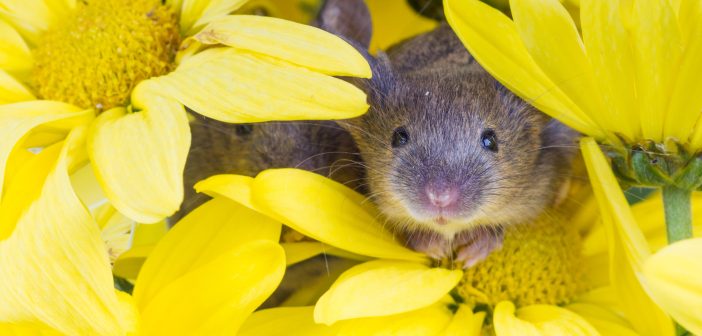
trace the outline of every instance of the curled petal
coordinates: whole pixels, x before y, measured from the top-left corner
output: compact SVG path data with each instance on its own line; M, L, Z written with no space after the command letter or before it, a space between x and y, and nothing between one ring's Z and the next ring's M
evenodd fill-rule
M120 212L141 223L155 223L172 214L177 210L183 198L183 173L190 144L190 134L188 121L183 106L177 102L159 95L154 84L147 81L140 84L133 92L132 101L136 107L144 107L142 111L135 113L129 113L123 108L115 108L101 114L91 128L88 140L88 150L97 177L107 197Z
M237 202L251 209L256 210L255 205L253 205L251 198L251 188L254 178L248 176L236 175L216 175L208 178L197 183L194 187L197 192L201 192L213 197L225 197Z
M595 195L598 201L606 231L609 244L610 272L611 282L617 293L623 310L627 318L638 332L659 335L673 335L673 323L668 317L651 299L644 290L640 282L643 262L648 258L650 254L645 238L637 225L630 209L607 160L595 141L591 138L586 138L581 141L581 147L585 162Z
M253 182L252 197L257 209L269 216L279 220L302 234L338 248L362 255L380 258L410 260L422 262L427 260L424 255L410 250L397 243L391 233L383 229L382 224L377 221L378 211L361 195L341 184L315 173L297 169L272 169L260 173Z
M449 270L441 268L433 268L420 264L401 261L375 260L356 266L345 272L319 300L315 308L315 321L329 325L341 320L345 320L363 317L385 316L408 312L429 306L437 302L459 283L463 272L456 270Z
M26 321L42 323L62 333L73 335L81 334L124 335L133 323L115 295L108 257L98 226L73 191L68 174L68 169L78 161L84 160L83 151L85 128L78 128L71 133L66 141L46 148L24 166L25 173L45 177L40 185L31 187L41 188L39 193L29 192L35 197L23 207L15 229L10 237L0 243L0 276L3 280L0 284L0 320L4 322ZM11 186L7 189L7 199L13 199L29 191L25 188ZM3 202L0 213L6 213L8 203Z
M2 192L5 188L2 183L6 181L5 172L8 162L12 162L13 151L21 149L20 143L24 140L33 129L37 133L37 127L41 125L56 132L66 132L75 126L88 123L93 117L93 112L89 110L82 110L69 104L47 101L30 101L10 104L0 105L0 201L4 199ZM5 218L5 220L0 219L0 239L7 236L12 230L16 222L7 212L0 214L0 218ZM42 175L32 177L28 176L28 180L23 182L30 183L24 186L28 192L21 198L28 201L33 197L29 194L40 189L30 187L30 185L41 186ZM19 200L12 200L12 202L19 202Z
M699 271L702 270L702 238L696 238L677 242L664 248L647 260L644 266L644 274L646 278L646 288L656 302L679 323L689 331L697 335L702 334L702 292L702 276Z
M575 313L561 307L549 305L534 305L521 308L515 313L515 307L513 303L508 301L502 301L495 307L494 317L495 331L497 336L509 335L542 336L572 335L593 336L600 335L598 331L584 319Z
M259 16L243 15L233 15L214 21L194 37L199 41L205 44L222 44L250 51L257 54L267 55L303 67L328 75L370 78L372 74L369 64L358 51L342 39L334 35L314 27L276 18Z
M165 76L157 78L166 93L200 114L225 122L235 123L258 122L276 120L343 119L359 116L367 111L366 94L348 82L332 77L264 55L248 53L232 48L213 48L189 57L173 72Z

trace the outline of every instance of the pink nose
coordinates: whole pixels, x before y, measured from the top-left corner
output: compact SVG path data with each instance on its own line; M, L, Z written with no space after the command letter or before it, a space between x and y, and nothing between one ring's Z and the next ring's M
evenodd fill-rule
M459 193L457 189L451 187L437 188L430 185L425 188L425 190L428 198L431 204L439 208L445 208L455 204L459 197Z

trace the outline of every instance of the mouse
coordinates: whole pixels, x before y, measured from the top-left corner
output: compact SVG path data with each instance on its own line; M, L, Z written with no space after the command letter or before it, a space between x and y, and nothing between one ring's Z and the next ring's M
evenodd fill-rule
M369 55L371 20L363 0L327 0L320 13L319 24L322 28L344 38L362 53L371 66L373 73L372 79L348 79L367 93L370 109L364 116L338 123L352 135L365 166L365 177L368 188L367 197L375 203L384 217L386 223L410 248L423 252L437 260L447 259L464 268L473 266L501 247L505 228L535 219L548 207L557 204L565 193L568 183L568 172L575 153L576 132L542 113L503 86L475 61L448 24L442 23L434 30L402 42L376 55Z
M185 196L180 208L168 221L173 224L192 210L207 201L211 197L195 192L194 185L198 182L216 174L235 174L253 176L266 169L293 167L314 172L332 179L356 190L363 190L362 184L364 171L358 163L358 150L353 139L348 132L333 121L309 120L311 121L270 122L243 124L229 124L205 117L194 111L188 111L193 117L190 123L192 138L192 143L186 162L184 177Z
M558 203L567 187L570 165L576 150L576 133L557 121L548 117L509 91L484 70L467 51L449 25L443 23L433 30L399 43L386 51L372 56L368 51L372 34L370 13L363 0L325 0L314 25L340 37L356 48L370 64L373 74L371 79L344 78L366 92L370 109L363 116L350 120L277 122L232 125L209 119L191 111L195 117L191 125L193 143L187 160L184 178L186 197L176 218L185 214L209 198L195 193L192 187L196 182L215 174L232 173L253 176L268 168L296 167L325 175L363 194L379 208L384 223L408 247L426 254L437 261L448 260L459 267L468 268L483 260L493 251L501 247L505 228L535 219L548 207Z

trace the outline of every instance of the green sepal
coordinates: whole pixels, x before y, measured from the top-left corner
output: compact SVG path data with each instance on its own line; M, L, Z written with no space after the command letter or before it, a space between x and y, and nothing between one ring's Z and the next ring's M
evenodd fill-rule
M699 188L702 184L702 157L693 157L684 168L679 171L674 177L675 184L678 188L688 190L693 190Z
M658 159L654 157L650 157L647 153L642 150L633 150L631 157L631 162L633 170L636 175L638 182L647 186L660 186L673 185L674 183L672 179L666 174L664 167L662 167L663 160Z

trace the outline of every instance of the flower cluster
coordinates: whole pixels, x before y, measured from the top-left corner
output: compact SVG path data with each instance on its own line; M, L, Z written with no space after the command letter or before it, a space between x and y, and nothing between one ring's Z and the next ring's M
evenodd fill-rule
M443 0L446 19L478 62L504 85L537 108L586 135L579 144L591 182L574 181L564 203L548 208L537 220L507 228L503 247L467 270L406 248L383 224L380 212L363 194L315 173L291 168L262 171L258 176L216 175L197 183L196 190L212 197L169 229L165 219L176 211L183 199L183 172L190 144L190 111L227 123L353 118L367 110L365 93L339 77L370 78L371 70L363 56L341 38L310 26L248 12L303 20L299 8L320 5L317 0L138 0L134 1L0 0L0 280L0 335L487 335L674 335L685 330L702 335L702 238L692 238L702 230L692 219L702 217L702 195L692 192L702 184L702 83L694 76L702 70L702 3L698 1L513 0L509 1ZM411 35L436 27L436 23L413 12L404 0L367 0L377 30L370 45L373 53ZM307 275L293 294L271 308L261 308L298 265L317 262L328 271L318 279ZM663 189L631 206L622 191L634 184ZM305 238L286 240L283 228ZM342 261L330 269L328 255Z

